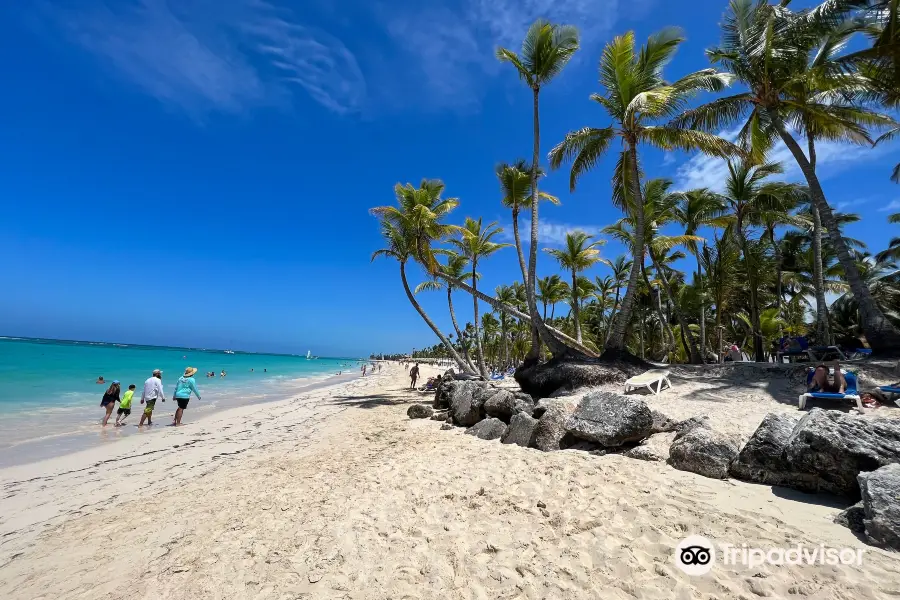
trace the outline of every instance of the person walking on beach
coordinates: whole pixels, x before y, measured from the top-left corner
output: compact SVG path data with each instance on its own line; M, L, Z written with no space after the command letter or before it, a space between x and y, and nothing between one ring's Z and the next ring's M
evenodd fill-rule
M105 428L114 408L116 403L120 400L120 385L118 380L112 382L112 383L103 396L100 404L106 411L102 424Z
M192 367L187 367L184 372L183 376L179 377L175 388L174 399L178 404L173 423L174 426L180 426L183 413L187 407L192 393L196 395L199 401L201 398L196 386L196 382L193 376L198 370Z
M165 403L165 398L162 383L162 370L156 369L152 372L152 376L145 381L140 404L144 405L146 402L146 406L140 419L139 426L143 426L146 419L148 425L152 425L152 415L157 399Z
M419 373L419 366L417 362L410 370L409 372L411 383L410 389L416 389L416 383Z
M131 414L131 406L133 397L136 387L134 384L130 384L128 389L124 394L120 402L119 408L117 412L117 416L115 426L119 426L124 425L124 421Z

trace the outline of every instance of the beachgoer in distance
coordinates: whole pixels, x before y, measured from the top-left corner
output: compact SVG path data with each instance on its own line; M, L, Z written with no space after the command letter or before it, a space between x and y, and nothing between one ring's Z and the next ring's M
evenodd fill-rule
M124 394L120 402L119 408L117 412L117 416L115 426L123 425L126 418L130 415L133 396L136 388L135 384L131 384L128 389Z
M120 400L119 393L120 395L120 388L119 381L113 381L112 383L103 396L100 404L106 411L102 424L105 427L111 415L116 403Z
M138 426L143 426L145 419L148 425L152 425L152 414L157 400L165 401L165 397L162 385L162 370L156 369L152 372L152 376L145 381L140 404L146 404Z
M833 382L828 382L828 366L825 364L819 364L816 368L808 389L812 392L837 393L843 393L846 389L846 380L841 374L839 362L835 360L832 364L834 371Z
M196 386L196 382L193 376L198 370L192 367L187 367L184 372L183 376L178 379L174 395L174 399L178 404L173 423L174 426L180 426L183 413L187 407L192 393L196 395L199 401L201 398Z
M410 389L415 389L416 385L416 381L418 377L419 373L419 366L417 362L409 371L410 378L411 380L411 384Z
M222 378L226 377L227 374L225 370L223 369L220 376Z
M96 382L94 383L99 384L104 384L105 382L103 376L99 376Z

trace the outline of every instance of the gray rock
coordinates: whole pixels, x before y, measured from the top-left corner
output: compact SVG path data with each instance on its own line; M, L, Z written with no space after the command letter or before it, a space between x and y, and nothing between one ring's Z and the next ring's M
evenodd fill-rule
M900 550L900 464L891 464L870 472L859 473L858 479L864 511L864 518L863 522L867 536L878 543L895 550Z
M660 433L674 431L678 423L662 413L656 410L651 410L652 422L652 433Z
M527 401L507 390L496 390L494 394L487 399L484 405L484 410L487 415L501 419L505 422L509 423L513 415L522 412L528 413L530 415L534 407L530 397L525 395L528 399Z
M673 429L675 431L679 434L683 434L697 427L710 428L709 417L706 415L698 415L700 416L695 416L676 423Z
M443 378L441 382L436 388L434 401L432 405L434 409L448 409L454 393L456 392L458 383L452 380L452 378Z
M729 468L730 475L738 479L770 485L782 485L793 487L798 480L808 479L808 475L801 473L794 473L785 455L785 450L793 430L800 418L794 415L778 413L768 413L744 446Z
M632 397L604 391L596 391L586 395L581 399L575 412L566 422L565 427L567 431L577 438L597 443L607 447L617 447L629 442L639 441L650 435L653 423L650 409L642 400Z
M532 416L537 419L541 418L546 411L549 404L553 400L542 399L535 402L534 407L532 411Z
M452 424L448 423L443 423L440 429L441 430L443 431L448 430L452 430L456 429Z
M436 411L432 414L431 419L437 421L446 421L448 416L449 412L448 410L442 410L440 411Z
M865 533L864 517L865 519L865 512L862 501L861 501L842 511L836 515L833 521L838 524L848 528L855 533Z
M500 420L495 418L487 418L466 429L465 433L476 437L480 439L489 440L500 439L506 431L508 426Z
M538 420L533 418L527 414L521 412L512 416L509 426L501 438L501 442L505 444L516 444L520 446L527 447L531 446Z
M407 411L407 415L412 419L419 419L430 418L434 414L434 410L432 407L425 404L412 404Z
M562 399L549 400L545 399L540 402L544 412L536 425L532 442L533 447L543 451L552 451L561 449L561 442L566 435L565 422L576 409L577 403L571 400Z
M704 427L696 427L684 433L678 433L669 449L670 456L668 462L672 466L677 469L696 473L711 478L723 479L727 477L729 465L739 453L739 441L731 437Z
M670 455L669 449L676 435L675 431L657 433L644 440L638 445L623 453L623 456L630 458L649 461L664 462L668 460Z
M455 425L468 427L473 425L484 418L483 407L483 394L484 390L481 382L471 381L456 381L449 384L451 392L449 407L451 417ZM475 399L477 394L480 399Z
M860 473L874 471L889 464L900 462L900 420L884 418L869 418L854 416L837 411L827 411L814 407L795 425L785 449L785 457L792 471L811 475L792 483L792 487L813 492L822 491L859 498L860 489L857 477Z

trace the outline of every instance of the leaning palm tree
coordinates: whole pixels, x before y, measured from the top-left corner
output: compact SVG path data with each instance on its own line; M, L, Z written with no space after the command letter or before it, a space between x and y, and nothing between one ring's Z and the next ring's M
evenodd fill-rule
M477 268L479 260L490 256L502 248L510 246L510 244L493 242L492 239L504 231L493 222L483 226L481 217L477 220L467 217L465 223L459 230L459 237L453 238L450 241L471 264L471 287L477 291ZM478 367L483 378L488 378L488 372L485 365L482 345L478 330L479 324L479 314L478 297L473 294L475 336Z
M582 298L579 298L578 274L600 261L598 246L605 244L603 240L591 241L594 237L580 231L567 233L564 249L543 249L558 260L561 267L570 271L572 279L571 289L575 336L576 340L580 343L582 342L582 334L580 320L580 305Z
M790 12L783 5L771 5L764 0L732 0L722 26L722 44L706 52L709 60L726 68L748 87L748 91L715 100L685 113L678 122L682 125L716 132L736 121L744 121L739 137L759 157L777 137L784 143L800 168L808 185L809 193L844 270L850 287L860 306L861 320L870 346L877 351L892 355L900 353L900 330L891 323L877 305L864 282L838 227L818 177L812 155L806 155L791 129L803 133L811 131L814 139L825 139L867 145L874 143L866 128L890 126L893 120L866 109L839 94L828 94L823 97L802 97L796 93L798 82L808 75L810 50L853 6L853 2L826 2L811 11Z
M408 231L384 219L381 224L383 237L387 243L387 247L376 251L372 256L373 261L380 256L391 257L399 262L402 283L408 299L415 309L440 340L459 367L461 371L471 374L475 373L456 351L452 344L443 334L429 317L416 300L409 286L406 275L406 266L414 254L415 236L413 231Z
M519 54L504 48L498 48L497 53L498 60L512 64L520 77L532 91L533 103L533 151L531 167L531 238L527 274L523 273L527 293L528 307L532 320L532 346L528 357L537 361L540 351L540 341L544 342L554 355L565 355L569 349L546 330L537 309L535 283L536 277L538 236L539 228L538 213L539 195L538 182L540 163L540 138L539 97L541 89L559 75L579 47L579 36L576 28L568 25L556 25L540 18L533 23L527 32Z
M614 124L603 128L587 127L570 133L550 153L551 168L557 169L565 162L571 161L570 187L573 191L580 176L595 166L615 139L621 140L623 147L614 176L613 199L620 209L625 209L625 203L617 190L628 189L635 199L637 238L635 242L632 268L622 305L606 344L606 350L616 357L625 351L625 333L630 319L640 271L644 245L644 221L638 149L642 143L666 150L696 150L719 156L728 156L739 151L732 144L714 135L669 124L660 126L651 123L675 117L683 109L687 100L702 91L719 91L730 83L730 76L708 69L692 73L672 83L663 78L663 68L672 58L683 38L678 30L669 28L652 35L640 50L636 51L633 31L618 37L606 45L600 60L599 75L604 94L593 94L590 98L605 109Z
M723 226L723 219L725 208L721 197L707 188L700 188L677 194L681 201L677 211L677 220L684 225L686 235L696 235L700 227L714 225ZM700 354L704 364L707 358L706 341L706 309L704 291L704 280L702 276L702 267L700 259L700 251L698 243L692 240L686 244L687 249L695 256L697 263L697 268L694 279L699 292L700 304L699 334L700 338Z

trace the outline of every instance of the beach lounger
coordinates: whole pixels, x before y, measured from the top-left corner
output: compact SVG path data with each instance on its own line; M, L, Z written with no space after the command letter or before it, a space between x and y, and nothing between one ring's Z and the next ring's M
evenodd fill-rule
M658 395L662 390L663 383L667 384L667 387L672 388L671 384L668 378L670 371L658 369L654 369L629 379L625 383L625 394L632 390L646 387L653 394ZM652 385L656 383L656 390Z
M843 375L847 384L847 390L843 393L808 392L799 396L799 409L804 410L807 399L811 398L824 399L845 399L854 401L861 412L863 407L861 398L857 391L857 378L855 373L851 372L844 372ZM809 370L807 376L807 389L812 380L814 370Z
M900 406L900 387L892 386L879 386L878 389L888 395L888 398L893 401L896 405Z

